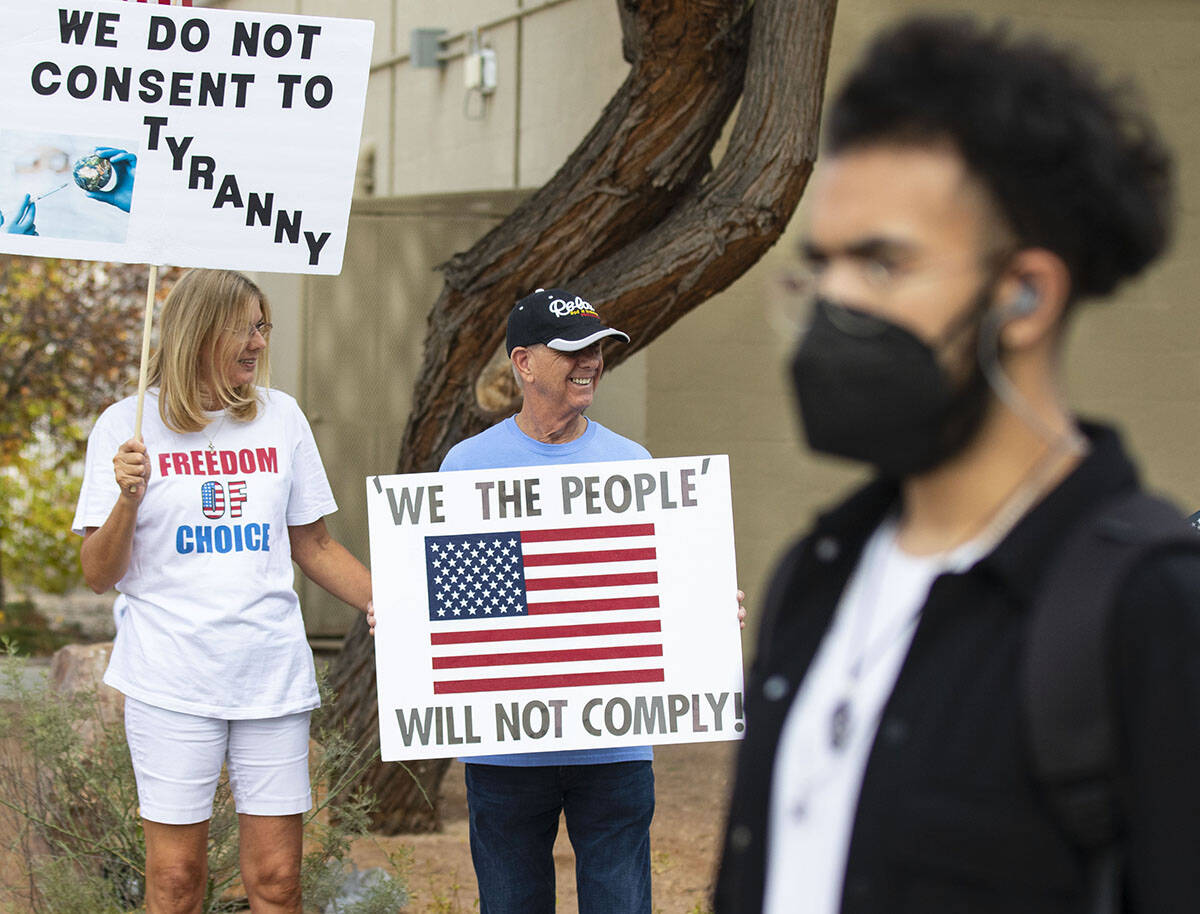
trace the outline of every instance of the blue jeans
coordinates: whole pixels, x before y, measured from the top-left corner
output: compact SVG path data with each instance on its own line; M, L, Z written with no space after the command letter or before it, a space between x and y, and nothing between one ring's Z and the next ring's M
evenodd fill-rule
M555 910L555 870L553 851L561 810L565 815L567 830L575 854L579 914L651 914L651 889L649 828L654 808L654 780L650 761L627 761L604 764L514 767L469 763L465 766L472 856L480 893L480 914L552 914Z

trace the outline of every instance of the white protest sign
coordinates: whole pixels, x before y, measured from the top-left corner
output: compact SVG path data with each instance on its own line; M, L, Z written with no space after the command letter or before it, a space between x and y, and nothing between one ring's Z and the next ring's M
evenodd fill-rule
M0 0L0 216L0 252L94 260L337 275L341 268L361 130L373 32L369 21L123 3L116 0L58 3ZM27 194L35 209L21 208Z
M738 739L743 729L741 644L738 626L731 498L726 455L374 477L366 480L376 623L375 637L382 759L391 760Z

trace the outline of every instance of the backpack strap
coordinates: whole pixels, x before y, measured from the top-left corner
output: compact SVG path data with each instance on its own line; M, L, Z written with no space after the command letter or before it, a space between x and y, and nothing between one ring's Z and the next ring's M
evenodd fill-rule
M1133 567L1150 553L1174 547L1200 553L1200 537L1168 503L1135 490L1103 503L1070 532L1046 573L1030 613L1022 683L1024 711L1035 776L1059 826L1097 865L1093 911L1119 911L1119 857L1115 851L1119 824L1114 789L1116 750L1116 711L1110 683L1111 616L1120 589Z

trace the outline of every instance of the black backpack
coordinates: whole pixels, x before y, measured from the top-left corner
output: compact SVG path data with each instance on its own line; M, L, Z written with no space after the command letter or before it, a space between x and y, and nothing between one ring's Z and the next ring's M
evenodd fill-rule
M1034 774L1060 826L1092 861L1093 913L1116 914L1122 910L1122 881L1115 788L1116 760L1116 723L1109 679L1111 613L1121 588L1134 565L1152 553L1171 550L1200 554L1200 534L1168 503L1140 492L1128 492L1103 503L1072 530L1046 572L1030 614L1022 682L1024 710Z

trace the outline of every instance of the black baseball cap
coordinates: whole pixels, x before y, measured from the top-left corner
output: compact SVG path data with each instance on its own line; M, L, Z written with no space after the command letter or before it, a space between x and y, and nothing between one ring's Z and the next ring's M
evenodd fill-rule
M627 334L607 326L602 322L592 305L577 295L561 289L539 289L517 302L510 314L507 327L506 346L509 356L515 347L542 344L556 350L570 352L581 350L606 337L616 337L625 342L631 340Z

